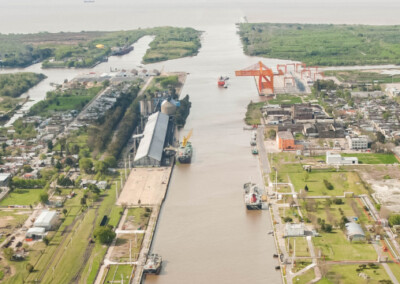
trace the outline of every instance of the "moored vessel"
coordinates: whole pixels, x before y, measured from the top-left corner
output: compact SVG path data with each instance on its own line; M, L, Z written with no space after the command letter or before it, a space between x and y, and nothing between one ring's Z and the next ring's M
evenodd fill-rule
M256 184L250 182L245 184L244 185L244 201L247 209L250 210L258 210L262 209L262 200L261 196L260 191Z
M187 136L184 136L182 142L181 142L179 147L177 150L176 156L177 160L181 163L191 163L192 153L193 155L193 149L191 144L192 143L188 141L192 134L192 130L191 129Z
M190 142L187 142L185 146L184 147L183 143L180 143L180 147L178 148L177 155L177 160L181 163L191 163L192 153L192 146Z
M156 254L149 254L147 258L146 263L143 268L143 272L149 274L156 274L158 275L160 273L162 264L162 258L160 255Z

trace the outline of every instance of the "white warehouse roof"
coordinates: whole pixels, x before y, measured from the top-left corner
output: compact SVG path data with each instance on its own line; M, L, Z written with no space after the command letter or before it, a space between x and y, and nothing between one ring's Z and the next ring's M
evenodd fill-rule
M42 212L39 216L34 223L34 226L37 227L47 227L52 225L52 221L56 218L57 212L55 211L49 211L45 210L47 211L42 211Z
M138 161L138 160L147 156L156 160L161 161L163 150L165 140L168 127L169 116L160 112L158 112L149 116L148 121L143 132L143 137L138 148L134 161Z
M345 226L347 230L347 235L350 236L358 235L365 236L365 234L362 228L358 223L350 222L348 223L346 223Z

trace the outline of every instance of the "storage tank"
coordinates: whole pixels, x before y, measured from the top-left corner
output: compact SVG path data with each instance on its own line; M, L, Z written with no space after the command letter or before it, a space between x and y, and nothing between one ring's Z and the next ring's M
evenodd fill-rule
M161 112L168 115L174 115L176 111L176 105L167 100L164 100L161 105Z

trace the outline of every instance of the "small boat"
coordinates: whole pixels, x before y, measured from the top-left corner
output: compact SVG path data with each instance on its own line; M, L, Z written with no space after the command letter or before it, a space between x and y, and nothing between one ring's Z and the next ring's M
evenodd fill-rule
M229 77L220 76L218 80L218 86L221 87L227 88L227 82L225 81L229 80Z
M252 138L250 142L251 147L252 146L256 146L257 144L256 139L254 138Z
M247 209L250 210L258 210L262 209L262 203L260 191L258 187L254 184L249 182L249 183L244 184L244 201Z
M253 155L257 155L258 154L258 150L257 147L253 147L252 149L252 153Z
M149 274L154 274L158 275L160 273L162 264L162 257L157 254L149 254L147 258L146 263L143 268L143 272Z

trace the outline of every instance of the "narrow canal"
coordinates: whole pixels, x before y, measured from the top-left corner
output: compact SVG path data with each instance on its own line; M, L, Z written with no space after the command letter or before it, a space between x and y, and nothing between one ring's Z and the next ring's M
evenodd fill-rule
M271 228L268 211L246 211L243 201L243 184L248 181L261 182L261 178L257 157L252 156L250 148L250 132L243 130L246 107L250 100L258 100L253 78L234 78L234 71L256 63L258 58L250 58L244 55L234 24L207 30L203 36L203 46L198 56L165 63L165 71L184 71L189 72L182 94L189 94L192 102L191 112L182 135L193 128L192 143L195 152L191 165L176 165L170 184L166 201L163 206L153 245L152 251L161 254L165 260L161 276L148 276L145 283L280 283L280 274L274 270L275 262L271 255L275 252L273 238L267 233ZM229 85L227 89L217 87L217 79L219 75L230 76Z

